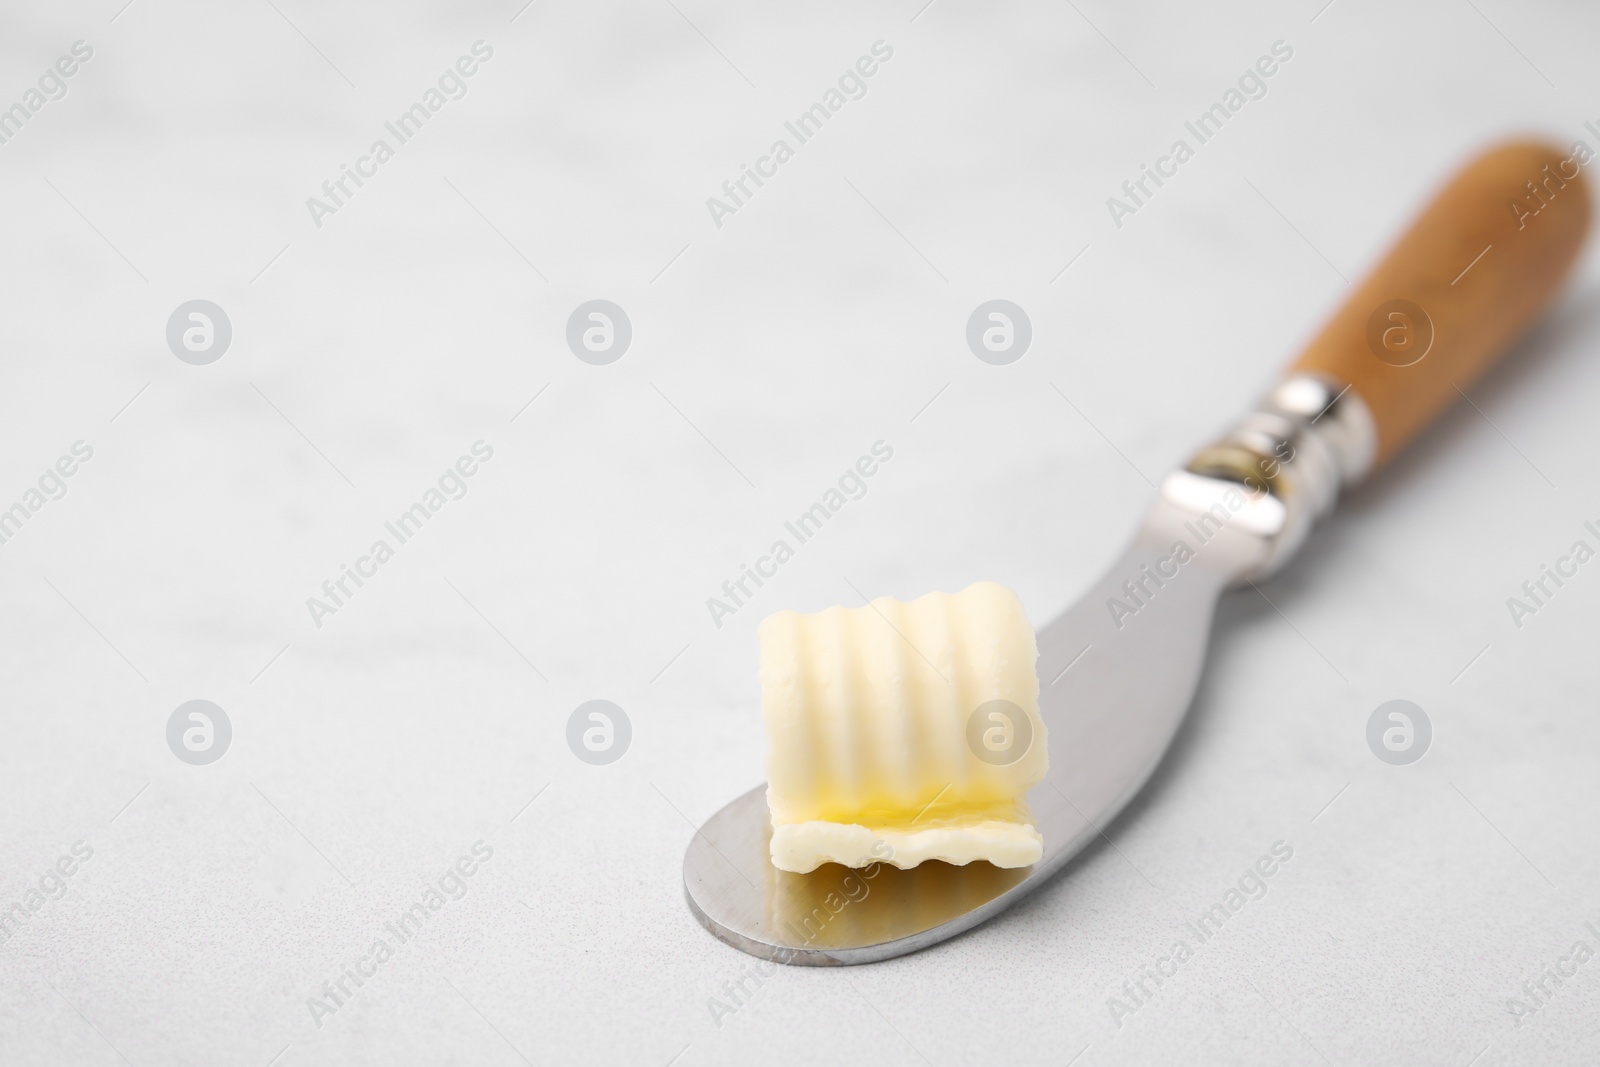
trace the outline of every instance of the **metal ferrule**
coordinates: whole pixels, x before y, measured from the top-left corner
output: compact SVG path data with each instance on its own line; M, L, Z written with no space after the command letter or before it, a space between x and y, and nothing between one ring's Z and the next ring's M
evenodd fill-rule
M1241 580L1269 575L1283 565L1301 545L1318 519L1332 511L1342 487L1357 483L1371 467L1376 449L1376 428L1366 403L1348 386L1321 375L1295 374L1281 381L1257 407L1218 440L1198 451L1183 469L1170 473L1160 490L1165 501L1198 517L1210 516L1241 533L1254 545L1253 559L1240 575Z

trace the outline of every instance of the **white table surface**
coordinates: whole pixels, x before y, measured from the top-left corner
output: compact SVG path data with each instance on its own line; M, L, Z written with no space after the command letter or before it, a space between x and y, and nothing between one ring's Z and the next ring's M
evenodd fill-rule
M1 150L0 507L16 502L79 439L94 455L0 550L0 907L21 900L77 841L94 852L0 949L0 1064L706 1064L1579 1064L1600 1058L1600 960L1585 963L1525 1019L1507 1005L1600 925L1598 563L1517 629L1504 602L1600 518L1594 407L1600 392L1600 270L1592 254L1548 323L1398 462L1360 490L1281 578L1223 603L1208 668L1181 740L1149 790L1064 876L982 929L909 958L848 970L781 969L726 1018L711 1010L752 961L699 929L683 903L679 866L692 826L763 777L753 629L764 612L1001 580L1047 622L1109 562L1152 497L1148 484L1253 399L1456 160L1498 134L1532 129L1568 144L1600 117L1600 11L1576 3L1252 4L814 4L482 2L424 5L75 1L11 9L0 42L0 105L9 105L80 38L94 57ZM737 615L715 628L704 603L878 439L894 460ZM1279 39L1295 50L1268 87L1119 230L1104 203ZM494 58L320 230L304 204L480 38ZM334 616L314 627L305 603L479 439L494 458ZM704 203L880 39L893 59L734 216L715 227ZM1278 840L1294 857L1149 1003L1114 1025L1111 999ZM336 1014L315 1021L307 1004L478 840L494 855ZM980 364L963 341L969 311L998 296L1027 309L1034 346L1010 367ZM1422 762L1392 768L1365 747L1368 714L1393 697L1422 705L1436 733ZM626 308L635 339L612 366L580 363L562 340L568 314L597 296ZM563 740L572 709L600 697L626 708L635 737L619 763L581 764ZM166 747L168 715L196 697L224 707L235 733L220 762L190 767ZM180 363L163 337L172 309L197 297L224 307L235 337L211 366Z

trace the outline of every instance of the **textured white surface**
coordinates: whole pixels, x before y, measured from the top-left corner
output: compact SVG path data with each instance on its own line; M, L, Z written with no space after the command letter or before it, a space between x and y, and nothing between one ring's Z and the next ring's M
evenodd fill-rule
M1532 127L1569 141L1600 116L1600 12L1575 3L1265 4L852 4L576 3L412 5L69 3L11 8L0 41L0 102L10 103L79 38L96 56L0 153L0 500L9 505L79 438L96 454L0 553L0 902L20 899L76 840L94 853L0 954L0 1064L88 1064L842 1063L866 1049L891 1064L1385 1063L1580 1064L1600 1057L1600 960L1587 963L1518 1027L1505 1006L1600 921L1595 638L1600 576L1591 566L1517 631L1504 601L1598 519L1600 279L1593 254L1554 319L1407 455L1353 498L1281 579L1223 605L1209 669L1180 743L1144 797L1064 876L995 923L916 956L852 971L782 970L764 980L691 921L678 880L691 826L760 779L754 626L762 612L997 580L1017 589L1036 623L1061 610L1119 548L1163 470L1255 396L1450 165L1493 134ZM880 437L896 458L735 617L714 629L704 604ZM318 630L304 603L480 438L496 449L469 487ZM304 203L481 37L495 58L320 231ZM1103 203L1280 38L1295 57L1119 231ZM895 49L872 83L718 230L704 203L881 38ZM319 1029L306 1005L481 838L494 856ZM1114 1026L1108 1004L1281 839L1294 857L1138 1011ZM1410 768L1380 764L1362 738L1369 712L1401 696L1433 717L1433 751ZM980 364L962 336L971 309L998 296L1028 309L1034 347L1010 368ZM571 309L598 296L627 308L635 340L611 367L581 364L562 341ZM173 308L201 296L227 309L233 348L208 368L179 363L162 336ZM235 736L220 762L193 768L167 750L166 718L193 697L225 707ZM633 747L609 767L582 764L564 742L568 714L595 697L627 709ZM743 1007L712 1012L743 976Z

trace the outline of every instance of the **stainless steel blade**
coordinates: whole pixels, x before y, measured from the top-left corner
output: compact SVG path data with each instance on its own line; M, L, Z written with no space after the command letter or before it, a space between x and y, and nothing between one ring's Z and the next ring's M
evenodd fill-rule
M915 951L976 926L1040 885L1096 837L1141 787L1155 768L1180 724L1197 685L1216 601L1222 590L1261 558L1260 537L1235 525L1211 523L1163 498L1148 516L1128 550L1074 607L1038 632L1041 709L1048 730L1049 774L1027 797L1044 841L1044 857L1030 869L1004 870L980 862L961 867L933 861L905 871L882 864L855 871L830 863L807 875L777 871L767 859L770 830L764 785L746 793L712 816L690 842L684 861L685 890L692 912L714 935L752 955L792 964L835 965L872 962ZM1180 542L1193 557L1178 563Z

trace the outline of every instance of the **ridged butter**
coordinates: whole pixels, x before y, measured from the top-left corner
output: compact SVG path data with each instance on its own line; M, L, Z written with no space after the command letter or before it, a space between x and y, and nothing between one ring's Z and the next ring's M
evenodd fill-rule
M772 864L782 870L805 873L828 861L858 868L882 861L906 869L932 858L960 865L981 859L1002 867L1023 867L1039 860L1043 844L1023 797L1044 776L1048 761L1045 727L1039 715L1036 638L1013 591L982 581L956 594L932 593L905 603L884 597L860 608L833 607L811 615L779 611L759 627L761 704L767 730Z

